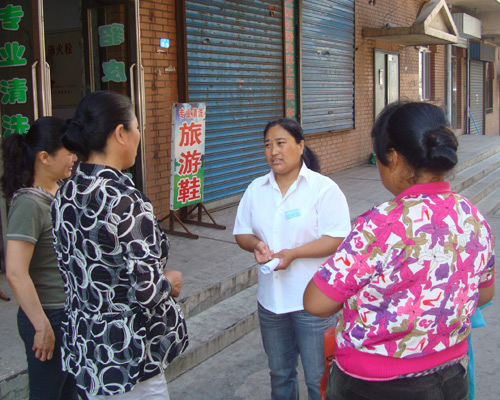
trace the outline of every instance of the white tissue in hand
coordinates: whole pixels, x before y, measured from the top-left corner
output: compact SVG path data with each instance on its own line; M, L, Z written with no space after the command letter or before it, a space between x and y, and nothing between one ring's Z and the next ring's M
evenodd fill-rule
M279 258L275 258L273 259L267 263L261 266L261 272L265 274L269 274L269 273L273 272L280 263L280 259Z

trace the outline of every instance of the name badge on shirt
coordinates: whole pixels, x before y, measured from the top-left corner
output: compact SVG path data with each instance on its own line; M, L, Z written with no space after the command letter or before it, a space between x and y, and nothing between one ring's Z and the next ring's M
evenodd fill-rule
M287 219L291 219L297 217L299 217L301 214L300 209L293 209L295 210L286 211L285 214L285 218Z

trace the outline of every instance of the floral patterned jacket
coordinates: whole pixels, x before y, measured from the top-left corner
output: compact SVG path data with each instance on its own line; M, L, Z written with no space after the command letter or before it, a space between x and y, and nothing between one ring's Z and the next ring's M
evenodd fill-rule
M337 330L337 364L347 372L363 378L383 380L427 369L462 356L467 352L466 340L470 330L469 318L475 310L479 295L478 288L490 286L494 280L494 236L486 220L468 200L451 191L447 181L413 186L391 201L380 205L360 216L356 221L352 231L334 255L324 263L314 278L316 285L330 298L344 304ZM405 363L399 359L415 361Z

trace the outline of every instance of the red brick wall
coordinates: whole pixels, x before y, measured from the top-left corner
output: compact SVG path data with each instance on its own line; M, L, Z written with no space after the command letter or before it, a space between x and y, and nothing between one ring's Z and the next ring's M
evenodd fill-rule
M367 162L372 151L370 133L374 120L373 59L374 49L400 52L400 98L407 100L418 100L418 49L412 45L406 47L387 42L362 38L362 27L381 27L388 23L397 26L411 26L419 12L421 0L407 0L404 7L389 0L377 0L375 4L371 4L367 1L355 2L355 128L350 130L320 133L308 136L306 142L319 156L323 173L327 174ZM166 72L166 68L173 67L177 69L176 52L176 43L175 0L140 0L141 41L142 59L145 70L146 102L146 125L145 140L147 193L154 205L156 214L162 216L169 211L171 108L172 103L178 101L177 72ZM434 79L434 100L443 105L445 98L444 59L444 46L435 46L433 67ZM171 46L167 53L157 53L161 36L171 39Z
M400 58L400 98L408 100L418 100L418 50L413 46L406 47L387 42L364 39L362 35L362 27L381 27L388 23L398 26L410 26L414 21L418 13L421 1L417 0L406 1L404 8L390 0L377 0L374 6L367 1L356 1L355 6L355 114L355 129L338 132L327 132L307 137L306 142L319 156L323 173L327 174L367 162L372 151L370 133L374 120L374 99L373 62L374 48L379 49L399 52ZM444 64L441 64L444 58L438 49L438 58L436 64L436 72L440 67L444 72Z
M500 82L498 78L500 74L500 62L498 58L499 49L497 47L495 54L495 60L496 60L494 69L493 94L493 111L486 114L485 134L487 135L498 136L500 132L499 126L500 122L500 98L499 94L500 88Z
M140 0L141 45L142 59L145 74L146 120L145 139L146 191L154 206L156 215L162 218L169 210L171 118L171 106L177 99L178 94L177 83L176 29L175 12L175 0L156 0L152 1ZM158 54L160 38L170 38L170 48ZM175 71L165 71L174 67Z
M444 107L446 102L446 82L445 59L445 52L446 54L445 46L439 45L430 46L431 54L431 99L433 103L439 106Z

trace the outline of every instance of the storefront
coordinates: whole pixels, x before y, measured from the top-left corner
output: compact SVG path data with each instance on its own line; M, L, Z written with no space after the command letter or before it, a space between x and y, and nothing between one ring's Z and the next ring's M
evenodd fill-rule
M128 1L66 0L63 8L58 0L15 0L2 8L2 24L0 44L3 49L0 70L2 77L2 132L4 136L14 133L25 133L33 121L39 117L52 115L64 119L71 118L78 102L85 94L97 90L112 90L132 98L140 124L144 129L144 92L140 57L138 13L138 2ZM144 184L143 152L140 150L136 165L131 172L137 185L142 188Z
M182 8L177 9L179 26L177 32L178 41L183 43L179 59L180 99L187 102L205 102L207 106L205 176L205 202L230 198L242 193L252 180L268 171L263 152L262 131L268 121L286 116L298 119L307 134L349 129L354 128L354 1L323 0L314 2L298 1L242 1L238 2L188 0L178 3Z

